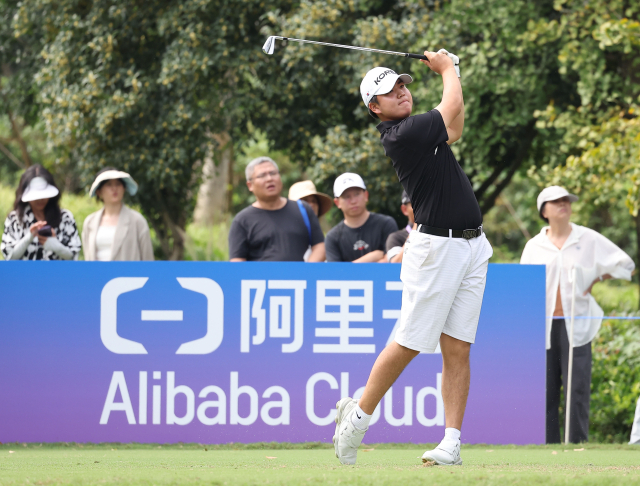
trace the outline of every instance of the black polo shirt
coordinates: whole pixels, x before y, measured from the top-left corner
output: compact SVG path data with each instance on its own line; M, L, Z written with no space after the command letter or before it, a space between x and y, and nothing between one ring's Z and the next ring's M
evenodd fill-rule
M470 182L455 158L447 142L448 136L440 111L434 109L424 114L416 115L397 121L387 121L380 123L377 127L381 134L381 139L386 155L390 157L400 181L411 201L416 223L439 228L460 230L476 228L482 224L482 215Z

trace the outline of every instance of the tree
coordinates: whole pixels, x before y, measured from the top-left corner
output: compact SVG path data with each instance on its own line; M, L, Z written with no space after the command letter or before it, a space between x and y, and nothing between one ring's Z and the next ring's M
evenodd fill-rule
M575 95L567 99L552 99L546 109L536 112L538 128L556 150L545 150L540 160L540 168L529 173L541 186L552 183L564 185L579 194L594 211L624 200L628 211L628 223L631 229L635 227L636 262L640 263L640 120L638 116L640 108L640 4L615 0L604 3L592 0L587 2L566 1L556 4L562 19L538 23L530 29L529 35L538 45L558 44L561 82L571 86Z
M24 128L37 123L38 106L35 100L35 93L33 77L38 68L39 39L26 36L22 38L15 36L14 31L11 27L13 17L17 11L19 2L11 0L0 0L0 114L5 116L7 121L7 133L0 133L0 151L14 164L17 169L24 169L32 164L32 158L23 134ZM17 150L18 154L14 154L10 148L13 144Z
M258 1L193 0L181 1L106 1L85 2L69 0L53 3L46 0L24 0L13 23L18 39L31 36L42 38L42 61L36 76L49 140L54 147L69 147L88 184L99 168L112 164L130 172L140 185L137 201L161 243L162 252L169 259L182 259L186 224L192 213L201 176L203 155L215 140L210 134L227 133L231 139L242 136L248 113L254 111L258 98L254 88L260 59L255 56L264 39L260 31L263 25L264 5ZM282 6L274 1L273 8Z

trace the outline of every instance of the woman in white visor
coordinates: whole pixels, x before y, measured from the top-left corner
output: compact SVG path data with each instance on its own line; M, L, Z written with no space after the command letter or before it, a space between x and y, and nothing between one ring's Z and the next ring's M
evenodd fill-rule
M131 197L137 193L138 185L129 174L110 167L101 170L98 174L90 189L90 196L98 198L104 205L102 209L89 215L85 220L82 233L85 261L131 261L154 260L154 256L149 229L146 219L138 212L126 206L123 201L126 191Z
M575 316L597 318L593 319L575 319L574 324L574 351L571 393L571 404L569 441L573 443L588 441L590 392L592 359L591 343L600 328L602 311L591 294L591 290L594 284L609 278L619 278L630 280L635 265L631 258L607 238L593 230L570 222L572 212L571 204L579 198L558 186L549 186L538 195L537 206L541 218L549 224L527 243L521 258L521 264L546 264L546 341L547 357L546 386L546 443L561 443L559 417L560 389L567 387L569 346L568 328L569 320L564 318L571 313L572 291L571 272L574 267L579 267L592 275L581 291L576 291L575 304Z
M5 260L76 260L81 248L81 243L75 220L71 212L59 207L60 193L50 172L37 163L29 167L23 174L19 182L13 207L6 220L2 237L1 250Z

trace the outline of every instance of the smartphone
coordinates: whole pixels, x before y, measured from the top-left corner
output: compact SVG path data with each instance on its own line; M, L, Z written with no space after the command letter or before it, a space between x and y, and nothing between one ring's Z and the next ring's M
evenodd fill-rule
M50 225L46 225L44 226L38 230L38 234L41 236L46 237L51 237L52 235L52 229Z

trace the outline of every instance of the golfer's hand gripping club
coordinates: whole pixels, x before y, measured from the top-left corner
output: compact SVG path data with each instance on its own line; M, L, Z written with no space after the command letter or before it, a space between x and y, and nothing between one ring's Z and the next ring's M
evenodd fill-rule
M459 62L459 58L455 55L449 52L444 49L440 49L437 53L433 52L425 51L425 56L429 58L425 61L422 62L436 73L441 75L444 70L448 67L452 65L454 68L457 76L460 78ZM450 59L452 64L450 64L448 60L444 60L444 58L440 55L446 55Z

